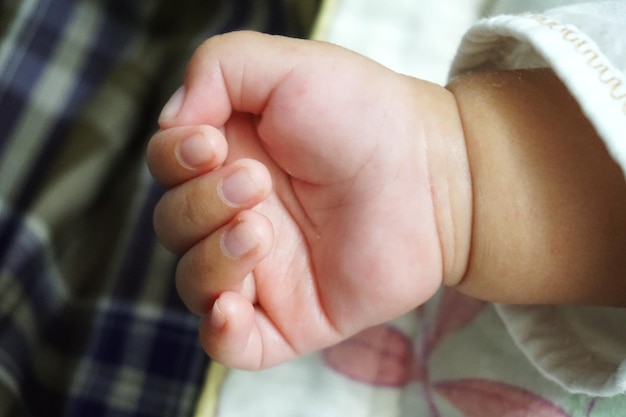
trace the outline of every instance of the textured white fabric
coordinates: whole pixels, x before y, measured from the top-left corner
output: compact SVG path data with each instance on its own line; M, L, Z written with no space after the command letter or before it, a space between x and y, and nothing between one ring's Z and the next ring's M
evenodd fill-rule
M322 36L328 41L341 45L365 55L387 66L396 71L438 83L444 83L454 54L463 35L480 15L484 0L445 1L437 0L420 0L418 4L413 0L396 0L392 2L377 0L340 0L335 7L334 19Z

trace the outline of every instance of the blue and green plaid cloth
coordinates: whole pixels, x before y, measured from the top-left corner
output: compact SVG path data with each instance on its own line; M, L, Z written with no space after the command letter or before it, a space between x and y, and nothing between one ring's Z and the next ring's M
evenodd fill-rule
M148 176L144 161L145 144L155 129L158 110L182 79L181 75L190 53L205 38L215 33L244 28L301 36L307 26L292 11L292 2L285 0L164 1L92 0L7 0L0 3L0 416L191 416L209 362L197 341L198 318L188 313L179 300L172 280L176 259L159 246L152 232L152 209L163 190Z

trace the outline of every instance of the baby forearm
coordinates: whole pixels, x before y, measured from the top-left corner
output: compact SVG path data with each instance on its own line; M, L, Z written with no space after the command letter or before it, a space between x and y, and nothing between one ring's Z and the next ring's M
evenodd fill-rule
M504 71L468 75L454 82L448 87L456 97L464 128L473 188L473 218L471 250L466 274L457 288L478 298L507 303L585 303L626 305L626 257L622 253L626 245L626 185L622 171L612 159L598 136L566 89L551 71L544 70Z

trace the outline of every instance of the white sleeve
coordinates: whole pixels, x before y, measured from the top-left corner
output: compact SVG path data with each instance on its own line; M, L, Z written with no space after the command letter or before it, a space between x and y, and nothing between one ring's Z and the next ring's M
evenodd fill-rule
M513 69L539 67L551 67L577 101L616 161L626 172L626 38L623 33L626 26L626 1L608 1L574 5L550 10L542 14L504 15L481 20L467 32L459 48L450 73L451 77L481 69ZM498 310L514 341L542 373L572 392L603 396L615 395L626 392L626 309L566 306L514 306L498 305Z

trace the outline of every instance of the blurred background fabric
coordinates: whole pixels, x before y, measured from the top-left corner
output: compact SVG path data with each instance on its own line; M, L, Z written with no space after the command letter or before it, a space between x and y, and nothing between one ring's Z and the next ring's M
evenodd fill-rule
M156 242L152 229L152 208L163 191L148 175L144 160L145 144L155 129L159 109L182 81L183 68L195 47L210 35L238 29L250 29L299 37L307 37L316 6L316 1L262 0L196 1L56 0L8 0L0 3L0 416L185 416L193 413L209 361L196 340L198 319L181 306L174 285L175 259Z

